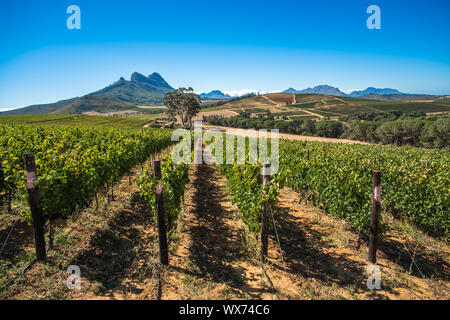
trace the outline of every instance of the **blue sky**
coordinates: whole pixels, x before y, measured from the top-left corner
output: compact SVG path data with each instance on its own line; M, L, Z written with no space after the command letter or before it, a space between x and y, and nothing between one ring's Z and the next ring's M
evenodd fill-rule
M450 2L446 0L402 1L398 0L286 1L245 0L209 1L196 0L180 1L142 0L138 1L90 0L24 1L0 1L0 108L14 108L40 103L46 103L81 95L103 88L122 77L128 79L135 70L146 75L158 71L173 87L192 86L198 93L215 89L232 92L247 89L266 91L282 90L291 87L301 89L321 84L333 85L345 91L365 88L369 86L394 88L409 93L450 94L450 20L448 16ZM66 28L67 8L71 3L81 7L81 30L70 30ZM366 26L367 6L377 4L381 10L381 30L369 30Z

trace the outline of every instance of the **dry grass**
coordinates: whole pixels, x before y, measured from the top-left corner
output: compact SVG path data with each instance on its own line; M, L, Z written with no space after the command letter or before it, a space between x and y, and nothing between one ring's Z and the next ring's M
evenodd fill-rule
M264 95L268 100L278 105L282 105L293 104L295 103L295 95L293 94L273 93Z
M280 258L279 249L274 236L271 240L272 249L270 254L273 258L269 275L273 274L274 279L289 277L295 278L296 287L284 286L292 292L287 298L300 299L413 299L448 299L449 295L448 268L440 265L436 260L444 259L449 255L448 247L440 242L440 252L435 251L432 246L414 240L409 236L394 230L389 231L379 246L377 264L381 267L382 277L382 290L369 290L366 286L367 276L366 269L369 265L367 255L368 249L364 241L358 250L355 246L356 234L352 232L343 220L338 220L317 209L301 204L299 194L285 188L280 195L279 211L277 218L277 225L286 269L286 273ZM422 275L417 269L410 272L408 268L412 261L402 248L405 242L411 248L421 248L416 252L415 263L426 274Z

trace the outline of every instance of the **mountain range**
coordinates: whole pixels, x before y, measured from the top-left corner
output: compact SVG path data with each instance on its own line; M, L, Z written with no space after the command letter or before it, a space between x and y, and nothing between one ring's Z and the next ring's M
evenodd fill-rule
M356 91L351 92L348 96L353 97L359 97L369 95L388 95L395 94L404 95L396 89L386 88L381 89L381 88L368 87L368 88L364 90Z
M122 77L116 82L105 88L90 94L87 96L93 96L103 98L116 100L139 104L157 104L161 103L166 93L174 90L161 76L161 75L155 72L147 77L134 71L129 82Z
M351 93L347 94L339 90L338 88L327 85L320 85L313 88L309 88L302 90L297 90L293 88L290 88L283 91L281 93L299 94L304 93L322 94L338 96L351 97L359 97L376 94L376 95L393 94L404 94L395 89L387 88L380 88L368 87L367 89L358 91L359 90L352 91Z
M80 114L86 112L93 111L103 113L133 110L143 110L136 107L146 105L162 105L165 94L175 89L167 83L161 75L155 72L147 76L134 72L129 81L122 77L117 81L102 89L83 96L63 100L53 103L28 106L23 108L0 112L1 115L46 114ZM369 87L364 90L356 90L348 94L341 91L338 88L327 85L320 85L315 87L302 90L298 90L290 88L281 92L292 94L311 93L347 97L382 100L433 100L440 96L404 94L395 89L387 88L380 89L380 88ZM218 90L214 90L208 93L201 93L200 97L205 100L227 100L235 98Z
M84 96L59 101L55 103L34 105L23 108L2 112L0 114L4 115L27 114L79 114L90 111L103 112L122 111L134 109L139 105L162 105L165 93L175 90L157 73L152 73L148 77L136 72L131 75L131 80L126 80L122 77L117 81L107 87Z
M229 95L227 94L225 94L219 90L214 90L208 93L203 93L199 94L199 95L201 99L212 100L222 100L229 99L233 98Z
M308 88L301 90L297 90L291 87L279 93L296 94L306 94L304 93L320 94L337 96L348 97L361 97L365 96L370 97L381 96L382 99L384 95L405 95L396 89L386 88L379 88L369 87L364 90L355 90L348 94L345 93L335 87L327 85L319 85L312 88ZM225 100L233 98L229 95L224 93L219 90L214 90L208 93L201 93L200 96L202 99L211 100ZM398 100L402 100L400 99L397 97Z

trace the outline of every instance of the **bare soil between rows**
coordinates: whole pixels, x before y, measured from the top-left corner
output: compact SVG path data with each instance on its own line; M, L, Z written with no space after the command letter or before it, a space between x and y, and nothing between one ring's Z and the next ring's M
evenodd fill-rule
M208 165L192 165L190 169L191 180L187 188L184 212L180 220L181 229L178 236L178 241L173 244L173 250L163 288L163 299L257 299L272 298L272 295L266 292L264 284L261 280L261 274L259 265L252 263L247 257L247 253L244 247L246 228L238 219L236 210L232 205L217 167Z

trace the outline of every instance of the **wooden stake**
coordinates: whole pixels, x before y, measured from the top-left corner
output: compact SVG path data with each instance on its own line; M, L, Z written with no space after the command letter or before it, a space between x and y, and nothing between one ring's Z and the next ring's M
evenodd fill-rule
M11 213L12 211L12 204L13 192L11 188L9 191L8 189L7 196L7 209L8 213Z
M376 257L378 234L379 217L381 206L381 171L373 171L373 193L371 213L370 229L369 240L369 261L374 264L376 263Z
M162 264L167 266L169 264L168 255L168 247L166 229L164 216L165 216L164 210L163 191L162 187L161 162L160 160L155 160L153 163L155 177L160 180L157 187L156 192L157 215L159 238L160 260Z
M25 167L26 171L27 183L27 189L29 197L29 201L31 210L32 222L34 237L35 241L36 257L39 262L46 259L45 239L44 234L44 220L42 214L42 210L40 202L39 191L35 183L37 179L35 160L34 153L24 153Z
M49 245L49 249L53 249L54 245L54 229L53 220L51 219L49 220L48 231Z
M262 210L261 231L261 261L263 262L267 259L268 245L269 220L270 201L265 201L262 206ZM263 169L263 189L269 183L270 179L270 164L264 164Z

